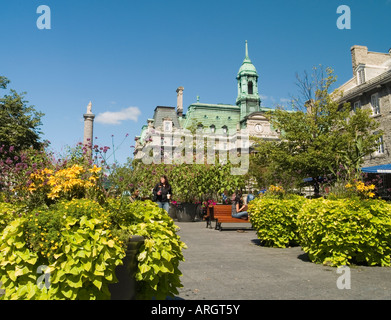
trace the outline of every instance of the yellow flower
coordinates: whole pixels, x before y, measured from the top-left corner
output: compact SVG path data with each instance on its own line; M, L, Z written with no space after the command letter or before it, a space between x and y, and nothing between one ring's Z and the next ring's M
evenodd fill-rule
M93 168L88 170L92 173L97 173L101 171L103 169L100 167L98 167L94 164Z

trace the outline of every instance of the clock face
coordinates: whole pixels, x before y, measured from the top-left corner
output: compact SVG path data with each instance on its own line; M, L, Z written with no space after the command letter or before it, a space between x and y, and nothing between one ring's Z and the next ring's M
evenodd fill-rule
M258 124L256 124L255 127L255 131L260 132L264 131L263 130L262 125Z

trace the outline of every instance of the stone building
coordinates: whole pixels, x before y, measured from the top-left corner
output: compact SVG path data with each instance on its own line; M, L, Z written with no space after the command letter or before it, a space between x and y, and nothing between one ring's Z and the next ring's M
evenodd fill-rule
M375 152L364 159L364 167L370 167L391 164L391 50L387 53L381 53L368 51L368 47L355 45L351 49L352 65L353 77L348 81L337 89L343 93L340 103L350 102L353 113L357 108L370 109L372 112L372 117L379 122L379 130L382 130L384 134L380 139L380 144L378 148Z
M264 139L278 139L278 135L265 117L265 113L273 110L261 106L258 84L258 72L248 56L248 46L246 40L245 49L245 58L236 76L238 93L236 103L231 105L225 104L201 103L197 96L197 101L189 105L185 114L183 106L183 97L184 87L177 88L177 104L176 108L169 106L157 106L152 117L147 120L147 124L142 127L141 134L135 138L136 142L134 154L134 159L140 159L146 156L146 149L157 147L163 149L167 156L175 157L174 151L180 143L190 136L201 135L213 142L215 152L235 150L241 151L246 148L251 151L252 142L251 137L256 137Z

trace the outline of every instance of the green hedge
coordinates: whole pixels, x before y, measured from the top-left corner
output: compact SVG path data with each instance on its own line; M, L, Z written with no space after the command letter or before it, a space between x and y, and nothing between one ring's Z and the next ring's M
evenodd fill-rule
M288 246L297 245L298 243L298 237L296 221L298 213L301 209L305 200L305 198L298 196L292 196L288 199L285 199L262 197L254 199L249 203L248 210L253 228L257 231L257 235L263 245L267 246L284 248Z
M311 261L336 266L347 265L351 263L362 263L370 265L390 266L391 244L391 205L381 200L354 200L350 199L328 200L321 198L308 201L298 216L297 224L302 248L308 255Z

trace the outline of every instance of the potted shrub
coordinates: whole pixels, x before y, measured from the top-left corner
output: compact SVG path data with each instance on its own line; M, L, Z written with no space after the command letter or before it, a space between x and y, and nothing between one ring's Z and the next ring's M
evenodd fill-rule
M144 237L135 235L136 236L131 236L126 244L126 254L122 261L122 265L118 265L115 270L115 272L118 282L116 283L109 284L109 290L111 294L111 300L135 300L137 291L137 284L135 276L137 272L138 265L137 256L139 252L140 248L144 242Z

